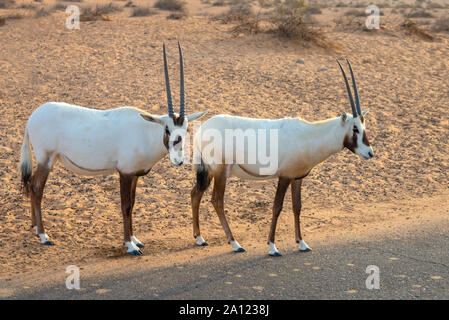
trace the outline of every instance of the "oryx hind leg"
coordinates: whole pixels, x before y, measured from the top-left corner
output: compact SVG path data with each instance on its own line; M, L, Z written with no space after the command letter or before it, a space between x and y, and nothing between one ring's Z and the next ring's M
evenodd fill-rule
M43 160L36 152L37 168L31 178L30 198L31 202L31 217L32 223L35 228L36 234L41 240L41 244L46 245L53 245L54 243L49 240L49 236L45 232L42 216L42 210L41 208L44 189L49 173L53 165L56 155L52 155L48 156Z
M203 238L200 233L199 218L199 209L201 201L205 191L207 190L211 182L212 178L206 168L203 162L197 169L196 178L196 183L191 192L191 202L193 225L193 235L196 240L196 245L201 246L207 246L208 244Z
M234 252L245 252L245 249L241 247L237 241L235 240L227 221L224 210L224 195L227 177L226 176L226 170L222 170L219 174L214 176L214 185L212 195L212 202L215 209L219 218L221 224L228 238L228 242L232 245Z

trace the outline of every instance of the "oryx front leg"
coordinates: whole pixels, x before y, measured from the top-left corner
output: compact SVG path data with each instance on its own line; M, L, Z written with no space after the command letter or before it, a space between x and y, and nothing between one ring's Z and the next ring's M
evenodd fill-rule
M127 253L133 255L141 255L143 254L137 245L132 239L132 221L131 217L135 194L135 190L133 193L133 185L137 183L137 178L133 175L128 175L120 173L120 182L121 204L122 213L123 217L124 231L124 243L127 247ZM133 238L138 241L136 237Z
M272 220L269 237L268 242L270 246L269 256L281 256L277 249L275 245L275 235L277 223L278 218L282 210L285 194L288 187L290 183L289 179L280 177L279 179L273 206L273 211Z
M245 252L245 249L241 247L237 241L236 242L234 238L227 221L224 210L224 195L226 183L226 175L224 169L219 176L215 176L215 180L212 195L212 202L215 209L219 218L221 224L228 238L228 242L232 245L234 252Z
M43 193L47 178L50 170L47 165L43 164L38 164L36 172L33 175L31 179L31 210L32 222L35 226L36 235L40 238L41 244L46 245L54 245L54 243L50 241L48 236L45 231L42 219L41 202L42 204Z
M296 179L291 182L292 199L294 219L295 225L295 232L296 242L299 243L301 252L307 252L311 251L306 242L302 240L300 225L301 200L301 191L302 179Z

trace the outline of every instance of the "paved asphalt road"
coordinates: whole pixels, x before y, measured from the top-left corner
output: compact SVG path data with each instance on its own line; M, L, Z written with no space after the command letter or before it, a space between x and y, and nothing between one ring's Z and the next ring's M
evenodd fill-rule
M194 264L179 264L165 268L141 270L137 273L125 275L108 275L101 278L81 279L81 290L67 290L63 284L44 288L10 297L9 299L210 299L449 299L449 223L436 225L425 230L411 230L395 236L384 235L364 242L353 241L335 245L327 243L315 244L311 253L300 253L294 247L284 248L282 257L274 258L267 256L264 252L267 248L255 248L243 254L222 254ZM380 290L370 290L366 289L366 280L369 275L365 272L368 265L378 266L380 271Z

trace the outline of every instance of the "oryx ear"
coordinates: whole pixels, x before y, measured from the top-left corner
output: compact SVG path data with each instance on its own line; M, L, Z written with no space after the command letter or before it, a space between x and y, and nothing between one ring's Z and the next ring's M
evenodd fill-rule
M152 122L159 124L162 126L165 126L165 121L161 119L161 117L153 115L147 114L140 114L141 117L146 120Z
M370 109L369 108L367 109L362 111L362 116L366 116L364 115L368 113Z
M346 112L343 112L341 115L342 122L345 122L347 120L347 116Z
M188 115L187 118L189 122L200 118L209 111L206 111L208 110L201 112Z

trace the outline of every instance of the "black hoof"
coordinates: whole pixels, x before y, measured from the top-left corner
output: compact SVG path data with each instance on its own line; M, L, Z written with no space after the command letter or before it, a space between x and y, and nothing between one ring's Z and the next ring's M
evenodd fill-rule
M146 246L144 244L140 243L139 243L135 245L139 248L143 248Z
M299 251L302 252L310 252L313 250L309 248L307 248L303 250L300 249Z
M278 252L274 252L276 253L269 253L270 256L275 257L279 257L283 255Z
M236 253L245 252L247 251L243 248L241 247L236 250L233 251Z
M202 247L207 246L209 245L207 242L204 242L198 246L204 246Z
M46 241L41 243L42 245L46 245L51 246L55 245L52 241L46 240Z
M126 252L130 255L137 256L139 256L143 255L142 251L138 250L134 250L130 252Z

